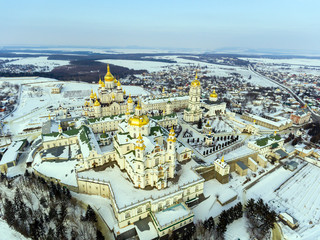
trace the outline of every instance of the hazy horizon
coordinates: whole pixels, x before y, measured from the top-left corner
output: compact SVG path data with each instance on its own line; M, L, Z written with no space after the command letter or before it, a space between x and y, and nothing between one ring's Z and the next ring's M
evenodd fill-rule
M310 1L293 0L260 2L251 0L247 1L173 1L150 2L146 1L120 1L108 2L100 0L92 2L83 1L61 1L45 2L37 0L12 2L0 0L0 5L2 9L0 30L3 34L0 40L0 46L38 46L109 47L124 47L135 46L146 48L215 50L232 48L245 49L257 49L288 50L294 52L301 52L320 51L319 36L320 18L317 16L320 2L316 1Z

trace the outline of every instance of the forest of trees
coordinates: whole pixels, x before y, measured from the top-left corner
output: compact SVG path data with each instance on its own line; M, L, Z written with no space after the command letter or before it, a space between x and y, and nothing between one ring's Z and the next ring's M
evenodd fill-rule
M48 183L42 178L26 172L24 176L20 176L14 179L8 179L5 175L1 174L0 183L0 213L2 217L10 226L23 235L32 239L44 239L49 240L53 239L78 240L105 239L96 226L96 217L94 212L89 204L86 211L80 207L76 200L71 197L70 191L66 188L52 182Z
M304 129L307 130L308 130L308 135L312 137L311 138L310 141L314 143L319 143L320 141L320 123L318 122L314 122L316 123L310 123L304 126Z
M183 238L176 237L171 239L204 239L221 240L225 239L225 233L229 224L233 223L236 220L245 217L247 221L247 230L250 236L259 239L267 239L270 235L273 228L276 221L276 214L261 198L256 201L254 199L250 199L245 206L245 208L243 211L243 206L240 202L235 205L227 210L223 210L219 216L218 224L216 224L212 216L204 221L198 221L195 225L195 227L192 234L187 235L187 237Z

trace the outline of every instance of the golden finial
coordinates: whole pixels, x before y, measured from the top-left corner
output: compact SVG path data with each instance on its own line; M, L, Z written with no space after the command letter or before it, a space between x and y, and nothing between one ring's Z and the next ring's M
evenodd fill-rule
M224 156L223 154L221 161L222 162L224 162Z
M107 66L107 73L110 73L110 68L108 63Z
M165 88L163 86L162 93L165 93Z
M114 93L112 91L112 97L114 100L115 97Z
M195 80L197 80L198 79L197 72L196 70Z
M129 97L127 102L129 103L133 103L133 101L131 97L131 94L129 94Z
M94 94L92 88L91 91L90 98L93 99L94 98Z
M121 84L119 80L118 79L117 84L118 87L122 85Z
M98 100L96 98L95 104L94 102L94 106L100 106L100 104Z
M97 99L97 95L98 94L94 93L94 98Z
M51 117L49 113L48 118L50 121L51 119Z
M125 89L123 92L124 96L126 93Z

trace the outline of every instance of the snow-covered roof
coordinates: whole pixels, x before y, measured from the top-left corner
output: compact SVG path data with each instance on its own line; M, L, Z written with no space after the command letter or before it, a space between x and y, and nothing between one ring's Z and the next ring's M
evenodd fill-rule
M13 142L8 146L7 150L2 157L1 162L0 160L0 165L5 164L16 161L17 155L18 157L18 152L22 146L24 142L25 141L16 141L18 142Z
M157 220L161 227L163 227L172 223L180 219L187 217L188 215L192 214L190 210L185 206L181 203L178 204L173 206L162 211L158 212L157 212L154 214Z
M278 127L280 127L284 125L289 124L291 121L291 119L287 119L282 117L277 117L277 120L279 121L273 121L259 116L248 113L246 114L244 114L256 120L267 123L268 124Z
M200 182L205 180L191 168L197 164L193 161L191 161L186 164L182 165L182 169L178 172L179 178L178 183L174 184L168 181L168 187L164 189L160 190L155 189L151 190L147 190L139 189L135 188L132 183L128 181L128 177L127 173L121 171L118 167L110 168L106 168L105 170L97 172L91 169L91 170L80 172L78 174L78 178L81 178L91 180L98 180L102 182L109 183L113 191L115 201L119 209L122 210L136 203L144 201L148 199L155 201L158 199L168 196L170 194L181 194L183 188L198 181Z
M280 213L280 214L284 220L290 221L289 222L294 224L298 223L298 221L287 213L285 211L284 213Z
M224 188L223 192L222 190L220 195L219 193L219 202L222 204L224 204L232 199L232 198L237 197L237 192L234 190L230 188Z

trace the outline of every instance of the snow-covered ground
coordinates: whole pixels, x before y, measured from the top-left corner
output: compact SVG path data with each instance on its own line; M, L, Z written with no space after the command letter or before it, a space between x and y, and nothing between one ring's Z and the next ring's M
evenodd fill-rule
M76 177L75 168L75 167L78 162L77 160L59 162L49 161L41 162L41 158L39 154L39 152L35 157L33 164L33 168L40 173L44 175L49 177L53 177L61 180L61 183L73 186L78 186Z
M43 122L47 120L50 112L48 108L51 106L55 108L60 105L73 107L75 108L83 106L85 100L84 99L89 97L91 89L96 93L99 87L97 83L67 82L59 81L55 79L31 77L24 77L18 78L0 78L0 82L9 82L21 85L20 87L21 91L16 110L9 116L4 119L8 122L5 126L5 131L9 129L14 134L22 133L23 129L41 126ZM133 96L143 96L150 95L150 93L141 87L137 86L130 86L122 85L123 90L125 90L127 95L131 94ZM63 84L61 94L51 94L51 89L57 84ZM81 114L81 112L73 111L72 114Z
M246 218L242 217L242 218L236 220L232 223L227 226L227 230L224 235L225 239L226 240L245 240L250 239L250 236L246 230L247 228L247 222Z
M267 176L260 182L247 191L247 198L262 198L275 209L277 213L284 212L288 213L298 220L299 226L295 231L291 230L288 226L281 224L281 226L285 236L289 239L293 238L304 239L308 239L307 236L315 234L313 230L318 229L319 231L320 215L320 168L308 163L305 167L301 167L306 163L299 164L299 169L294 172L281 168Z
M265 58L240 58L240 59L249 61L251 62L269 64L280 64L299 65L316 66L320 66L320 59L314 59L296 58L279 59Z
M6 221L5 221L0 218L0 232L1 232L0 236L0 240L25 240L30 239L23 236L23 235L16 231L8 225Z
M46 71L50 71L56 67L58 66L67 65L69 64L69 61L61 60L49 60L48 57L44 56L42 57L35 57L21 58L18 60L12 61L5 64L8 65L33 65L40 68L46 67L47 68Z
M150 61L130 60L121 60L107 59L105 60L99 60L99 62L107 63L112 64L119 66L126 67L130 69L139 70L146 70L151 72L158 71L162 70L164 66L165 67L170 65L167 63Z

